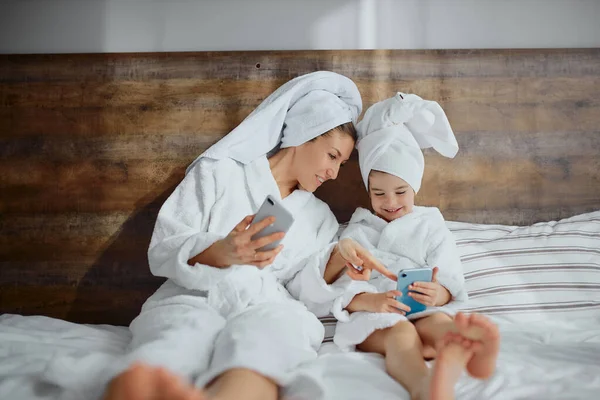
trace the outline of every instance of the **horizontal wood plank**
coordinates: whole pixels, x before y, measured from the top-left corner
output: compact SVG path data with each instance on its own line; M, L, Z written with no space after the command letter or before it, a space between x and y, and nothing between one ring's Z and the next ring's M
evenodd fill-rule
M276 77L290 78L317 70L330 70L357 78L364 77L374 80L404 77L429 77L446 78L456 76L494 77L499 76L583 76L600 74L600 49L529 49L483 50L430 50L278 51L223 52L183 53L32 55L0 55L0 82L45 81L57 82L80 81L177 79L201 77L212 79L251 78L260 80Z
M448 115L461 149L453 161L426 150L426 171L417 204L438 206L448 220L525 225L600 209L600 49L526 49L518 50L387 50L38 55L0 55L0 312L46 315L79 322L127 325L137 314L143 302L165 279L151 276L146 255L158 210L182 178L186 167L194 158L236 126L279 85L296 76L317 70L333 70L354 79L361 92L365 108L400 91L440 102ZM342 222L348 220L357 206L369 206L355 152L337 180L326 184L317 191Z

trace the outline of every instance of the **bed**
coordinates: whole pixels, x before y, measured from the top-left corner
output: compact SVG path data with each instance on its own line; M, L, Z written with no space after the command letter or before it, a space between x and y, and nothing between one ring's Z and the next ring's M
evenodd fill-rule
M0 313L0 399L52 399L60 393L48 380L53 365L66 356L98 354L98 362L107 362L122 353L130 338L127 325L139 311L142 303L163 281L149 274L146 252L158 209L183 176L184 169L196 156L234 127L276 87L294 76L316 70L331 70L350 76L360 88L365 107L400 90L438 101L446 110L461 149L456 159L450 161L426 151L426 171L417 203L441 208L461 252L470 299L468 311L483 312L499 324L503 338L497 373L485 382L463 377L457 388L458 399L575 399L596 397L600 390L600 185L600 49L546 49L538 50L359 51L229 52L0 56ZM299 380L286 389L285 399L322 399L408 398L406 392L383 372L383 358L373 354L339 352L331 342L333 320L325 317L327 336L317 361L301 367L302 375L324 382L318 389ZM340 221L347 221L355 207L367 205L355 153L336 181L322 187L316 195L327 201Z

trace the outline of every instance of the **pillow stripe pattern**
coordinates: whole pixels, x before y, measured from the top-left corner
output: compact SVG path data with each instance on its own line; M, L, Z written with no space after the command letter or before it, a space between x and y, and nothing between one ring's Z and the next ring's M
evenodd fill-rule
M463 265L466 287L469 294L469 301L464 311L485 313L496 319L517 322L561 318L584 317L600 318L600 212L593 212L558 221L539 223L526 227L446 222L455 237Z

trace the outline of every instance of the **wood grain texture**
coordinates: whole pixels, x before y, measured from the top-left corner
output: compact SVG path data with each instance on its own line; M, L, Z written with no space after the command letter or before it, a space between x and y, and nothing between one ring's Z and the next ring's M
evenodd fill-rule
M445 108L461 148L456 158L450 161L426 150L426 170L418 204L439 206L447 219L485 223L528 224L600 209L600 49L515 50L227 52L0 56L0 312L49 315L77 322L128 324L162 280L149 274L146 253L158 210L183 176L186 165L240 122L269 94L288 79L317 70L334 70L355 80L363 96L364 108L399 91L438 101ZM337 180L324 185L316 194L328 202L340 221L347 220L358 205L368 206L355 153Z

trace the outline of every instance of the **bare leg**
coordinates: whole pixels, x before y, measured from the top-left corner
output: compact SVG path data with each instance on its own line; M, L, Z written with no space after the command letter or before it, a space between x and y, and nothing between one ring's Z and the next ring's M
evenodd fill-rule
M440 312L422 318L414 322L415 327L422 341L425 348L431 348L435 349L439 341L449 332L457 332L453 319L453 318L446 314ZM430 358L435 358L435 354L434 356Z
M484 379L488 378L494 373L500 344L500 335L497 326L491 322L488 318L480 314L475 314L467 315L460 313L455 317L455 324L459 332L462 336L481 343L482 345L477 348L467 365L467 369L470 375L476 378Z
M454 387L465 369L466 365L473 355L474 351L480 344L464 338L460 334L452 333L447 333L438 343L438 356L432 371L429 383L429 400L454 400Z
M278 387L272 380L251 370L242 368L228 370L218 377L208 386L207 390L211 399L218 400L240 399L249 400L276 400L278 396Z
M422 351L422 344L418 334L413 324L407 321L403 321L390 328L376 331L369 336L364 342L357 346L359 350L370 352L376 352L385 356L385 363L387 372L405 388L410 393L413 400L423 398L419 396L426 381L429 371L424 361Z
M175 375L162 368L157 368L139 364L135 364L112 380L107 389L104 400L206 400L205 395L199 390L193 387Z

